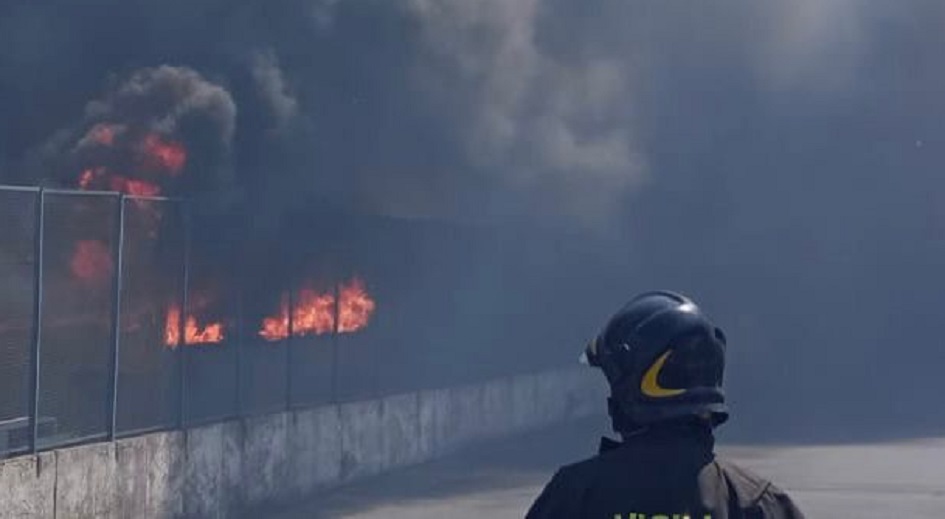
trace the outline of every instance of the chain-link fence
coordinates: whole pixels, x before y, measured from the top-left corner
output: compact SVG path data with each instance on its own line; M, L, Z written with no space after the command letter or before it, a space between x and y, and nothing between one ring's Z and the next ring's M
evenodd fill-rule
M0 236L0 315L4 316L0 323L0 400L0 454L22 452L30 447L30 381L31 371L30 346L33 341L33 317L35 302L34 273L36 269L36 258L34 245L36 206L35 196L30 192L12 191L0 191L0 214L5 230Z
M507 255L489 233L477 234L446 225L347 215L307 216L287 225L267 242L245 231L246 222L207 221L194 201L94 192L0 186L0 375L0 457L307 406L369 398L432 387L455 385L512 373L543 369L525 350L536 343L525 336L532 329L553 334L554 328L520 326L512 309L522 306L514 285L520 275L495 283L498 254ZM499 330L492 325L503 320L516 324ZM546 353L538 362L554 362ZM534 262L523 256L523 266Z
M365 282L358 278L332 280L328 271L276 276L253 274L202 250L206 247L190 233L185 202L174 199L128 196L115 193L0 187L0 217L4 222L0 244L0 458L16 454L311 405L378 394L377 382L366 374L345 372L346 383L339 385L339 340L348 340L366 330L376 304ZM367 351L367 341L351 345ZM361 352L362 361L374 363Z
M116 428L123 433L141 432L175 426L178 422L178 408L181 397L181 357L168 341L168 334L173 335L176 323L169 325L168 318L174 319L173 310L181 301L184 287L183 271L184 251L182 214L177 203L162 200L126 199L124 210L124 222L120 312Z

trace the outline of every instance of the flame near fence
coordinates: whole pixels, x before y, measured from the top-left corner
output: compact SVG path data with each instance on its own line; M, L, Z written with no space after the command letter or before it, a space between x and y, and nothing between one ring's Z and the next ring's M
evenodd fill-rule
M0 457L213 420L233 417L213 413L214 399L203 395L217 388L217 399L233 399L236 415L252 412L240 404L244 392L265 390L274 395L267 399L284 408L311 403L294 401L291 377L297 370L291 348L322 348L329 352L326 362L334 362L337 337L359 334L370 326L378 305L364 276L352 275L327 279L275 282L271 288L277 304L255 316L234 307L231 294L222 294L194 285L187 229L181 231L183 246L167 277L151 271L153 249L166 235L165 221L186 214L186 203L178 199L136 195L125 177L110 175L107 169L87 169L78 177L78 190L0 187L0 194L16 193L31 201L32 213L20 217L32 220L32 253L26 260L32 273L33 300L16 303L31 306L32 321L0 315L0 375L5 367L5 347L21 360L24 384L0 385L5 399L23 398L24 406L0 407ZM166 170L170 176L183 158L167 143L144 137L142 149L156 154L151 167ZM91 191L96 182L107 181L110 188L120 187L129 193ZM187 411L191 401L205 399L208 412ZM95 137L105 143L114 143L110 130L101 127ZM271 366L253 376L259 361ZM222 369L231 383L216 383ZM337 400L335 393L318 396L325 401ZM272 350L281 348L285 352L274 358Z
M558 297L534 288L551 286L548 265L531 259L562 254L557 241L526 239L516 230L358 213L339 214L333 204L292 208L271 228L260 229L243 214L202 218L222 205L178 198L179 193L212 193L214 172L174 126L104 114L69 136L68 150L47 178L71 189L0 187L0 287L0 456L300 406L316 405L457 384L528 371L558 362L556 356L512 355L508 348L546 343L562 329L583 328L580 318L555 319L561 326L521 326L518 321L531 310L534 297ZM508 273L494 280L492 274L500 264ZM574 282L565 292L585 289L586 284Z

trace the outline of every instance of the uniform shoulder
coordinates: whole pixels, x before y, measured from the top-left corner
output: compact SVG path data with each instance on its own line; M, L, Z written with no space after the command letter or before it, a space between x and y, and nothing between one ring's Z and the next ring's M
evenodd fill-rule
M803 519L804 516L784 490L778 487L768 480L737 464L723 460L715 460L723 473L737 499L739 506L746 509L762 510L765 518Z
M528 512L525 519L534 519L550 517L578 517L582 499L589 483L593 478L592 474L595 470L595 458L590 458L585 460L562 466L558 469Z
M716 463L720 468L733 491L738 499L739 505L746 508L755 505L764 498L766 493L770 492L773 487L772 483L764 477L760 476L749 470L730 461L717 459Z
M804 515L793 500L788 495L785 491L773 484L769 485L758 503L760 508L765 511L767 517L791 519L804 519Z
M556 473L556 477L562 480L571 481L575 480L586 481L586 477L594 472L597 467L602 463L601 459L602 455L596 455L591 457L575 462L561 466Z
M571 488L579 487L586 488L594 485L602 474L610 473L616 466L624 466L628 460L627 456L629 452L621 444L605 440L599 453L579 461L561 466L555 474L555 479Z

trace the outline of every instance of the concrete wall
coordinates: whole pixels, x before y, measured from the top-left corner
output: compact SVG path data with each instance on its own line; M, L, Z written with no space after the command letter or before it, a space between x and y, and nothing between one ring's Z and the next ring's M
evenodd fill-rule
M289 503L324 488L435 458L472 442L507 435L602 411L605 386L590 370L565 370L500 379L473 385L396 395L379 399L255 417L186 430L156 433L109 443L94 444L0 461L0 518L71 518L222 517L274 503Z

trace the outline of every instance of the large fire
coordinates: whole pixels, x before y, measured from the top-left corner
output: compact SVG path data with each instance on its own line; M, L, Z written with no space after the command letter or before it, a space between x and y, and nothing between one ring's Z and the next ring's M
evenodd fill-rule
M119 175L114 175L110 178L109 185L111 190L121 192L130 195L148 197L152 197L160 195L162 189L158 185L147 181L132 179Z
M133 163L152 180L141 179L139 174L131 176L119 174L106 165L98 165L81 170L77 181L78 187L83 190L96 189L106 189L134 196L160 196L164 190L158 180L163 175L175 177L181 174L187 162L187 152L183 144L169 139L156 132L149 132L135 142L128 143L132 138L126 136L121 139L115 139L120 127L112 124L103 123L93 126L85 137L103 148L128 148L124 153L132 153Z
M368 322L376 307L375 302L366 291L363 280L354 277L348 284L339 285L338 328L338 333L349 333L357 331L367 326Z
M322 294L310 288L306 288L299 291L292 313L292 331L295 336L318 335L332 332L334 328L334 320L335 306L333 293ZM279 316L264 318L259 335L269 341L278 341L288 337L290 322L288 296L283 296Z
M363 281L358 278L354 278L346 284L342 283L338 288L338 305L333 292L320 292L311 288L304 288L299 291L292 310L291 332L295 336L320 335L336 332L336 317L337 316L337 333L351 333L366 327L377 305L367 292ZM290 329L288 297L283 297L280 313L276 316L265 318L258 334L267 341L279 341L289 337Z
M143 140L141 146L141 156L144 163L147 167L164 171L173 176L180 174L186 163L187 157L185 148L179 143L163 139L159 134L154 133L150 133Z
M133 159L130 164L135 165L136 173L145 173L143 179L141 174L127 175L118 173L110 166L101 164L83 169L77 179L77 186L83 190L109 190L139 197L154 197L162 195L163 187L159 182L163 175L176 176L182 172L187 160L187 152L182 144L168 139L152 131L139 138L132 137L125 126L101 122L90 128L84 139L93 142L99 149L114 150L120 156L130 152ZM110 270L110 259L105 246L85 239L79 243L72 259L72 271L78 279L88 282L98 282L106 278ZM158 222L162 217L159 206L148 204L143 200L135 199L136 206L145 211L151 227L148 235L155 237Z
M159 196L163 190L158 184L145 180L131 178L111 172L105 167L86 168L81 173L78 180L78 187L83 190L98 189L106 189L123 193L129 195L147 197Z
M86 283L99 284L107 280L111 274L113 267L111 253L108 246L103 242L96 240L81 240L76 243L70 264L71 271L75 278Z
M187 163L187 151L183 144L157 132L142 133L119 124L101 123L92 127L84 137L107 156L114 154L123 160L110 160L105 163L92 164L81 171L76 181L78 188L85 190L108 190L141 197L161 196L165 188L164 179L181 175ZM320 291L307 286L298 290L294 298L284 296L277 314L263 319L258 333L265 341L276 342L294 336L353 333L367 326L377 306L361 279L355 277L332 290ZM225 322L204 322L190 312L184 317L179 304L167 307L163 338L166 346L173 349L180 345L220 344L225 339ZM85 282L97 283L108 279L114 269L108 245L96 240L81 240L77 244L71 263L72 275ZM160 212L151 206L139 205L153 212L153 221L160 219ZM114 164L120 164L121 175L115 171Z
M188 315L184 324L185 331L183 344L188 345L219 344L225 339L223 323L219 322L210 323L201 327L198 323L197 318L192 315ZM167 312L164 337L165 345L173 349L181 343L180 329L181 313L180 307L176 305L171 305Z

